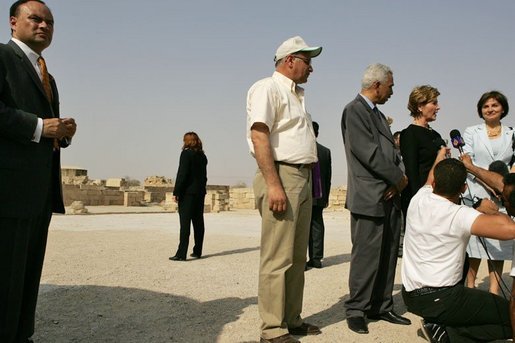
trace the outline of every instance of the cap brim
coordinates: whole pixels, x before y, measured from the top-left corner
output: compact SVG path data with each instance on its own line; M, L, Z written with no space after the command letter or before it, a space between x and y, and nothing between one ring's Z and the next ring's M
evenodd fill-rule
M311 58L317 57L322 51L322 47L308 47L310 48L305 48L301 50L298 51L302 52L306 52L309 53Z

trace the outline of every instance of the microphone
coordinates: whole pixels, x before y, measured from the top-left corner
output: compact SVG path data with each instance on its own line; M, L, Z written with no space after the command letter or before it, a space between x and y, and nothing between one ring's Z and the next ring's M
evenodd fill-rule
M460 154L464 154L463 148L462 148L465 144L463 138L462 138L460 133L459 130L455 129L454 129L450 131L450 136L453 147L458 149L460 153Z
M460 153L460 156L464 154L463 148L462 148L465 144L463 139L459 131L460 130L454 129L450 131L450 136L453 147L458 149ZM468 194L469 196L469 200L474 203L474 198L472 195L467 179L465 181L467 185ZM464 199L462 196L462 204Z

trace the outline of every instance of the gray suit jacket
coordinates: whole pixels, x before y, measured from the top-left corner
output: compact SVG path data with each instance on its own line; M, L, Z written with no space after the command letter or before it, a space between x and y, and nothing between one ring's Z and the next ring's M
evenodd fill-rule
M24 53L13 41L6 44L0 44L0 195L2 199L0 209L0 217L24 217L42 213L50 200L52 211L64 213L60 174L60 152L53 150L53 140L42 137L39 143L32 142L33 134L37 124L37 118L50 118L59 116L59 105L58 94L54 79L50 76L53 95L52 104L47 100L42 84L34 68Z
M385 191L389 186L397 184L402 179L404 166L398 152L395 148L393 139L390 129L385 127L381 120L373 111L362 97L359 95L346 106L343 112L341 124L347 162L348 176L346 206L352 213L376 217L381 217L385 215L383 195ZM394 200L395 207L400 208L400 197L396 196Z

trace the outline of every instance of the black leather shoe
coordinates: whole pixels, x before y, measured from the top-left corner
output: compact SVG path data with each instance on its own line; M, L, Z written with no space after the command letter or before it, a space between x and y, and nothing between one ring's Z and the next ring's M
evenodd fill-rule
M190 254L190 257L198 259L202 258L201 257L201 256L194 253Z
M322 264L320 260L311 260L307 262L307 264L309 267L318 268L318 269L322 268Z
M424 336L429 342L434 343L449 343L448 335L444 327L438 324L430 323L426 322L421 318L421 326L422 332Z
M173 257L169 257L169 260L176 261L186 261L186 259L181 257L175 256L171 256Z
M347 319L347 324L350 330L351 330L359 334L367 334L369 333L367 324L366 323L364 317L350 317L348 318Z
M394 324L406 325L410 325L411 321L407 318L401 316L397 314L393 311L389 311L378 315L369 315L368 317L369 319L378 320L382 320L387 321Z
M290 334L286 334L281 336L269 339L262 338L261 336L260 341L260 343L300 343L300 341L296 339L292 336Z
M308 323L304 323L300 326L295 328L288 328L289 333L293 335L303 336L312 335L316 335L321 334L321 331L319 327Z

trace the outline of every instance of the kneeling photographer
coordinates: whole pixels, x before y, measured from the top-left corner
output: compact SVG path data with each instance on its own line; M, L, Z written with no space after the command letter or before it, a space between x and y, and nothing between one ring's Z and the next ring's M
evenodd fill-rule
M512 333L508 300L493 294L477 289L465 288L461 283L466 247L471 234L479 236L505 240L515 238L515 224L509 216L497 212L497 206L490 200L483 200L477 210L460 204L460 195L466 188L466 179L467 171L463 163L455 159L445 159L446 148L442 148L426 183L411 200L407 215L402 266L403 298L409 311L423 317L423 333L432 342L467 342L488 341L511 338Z

